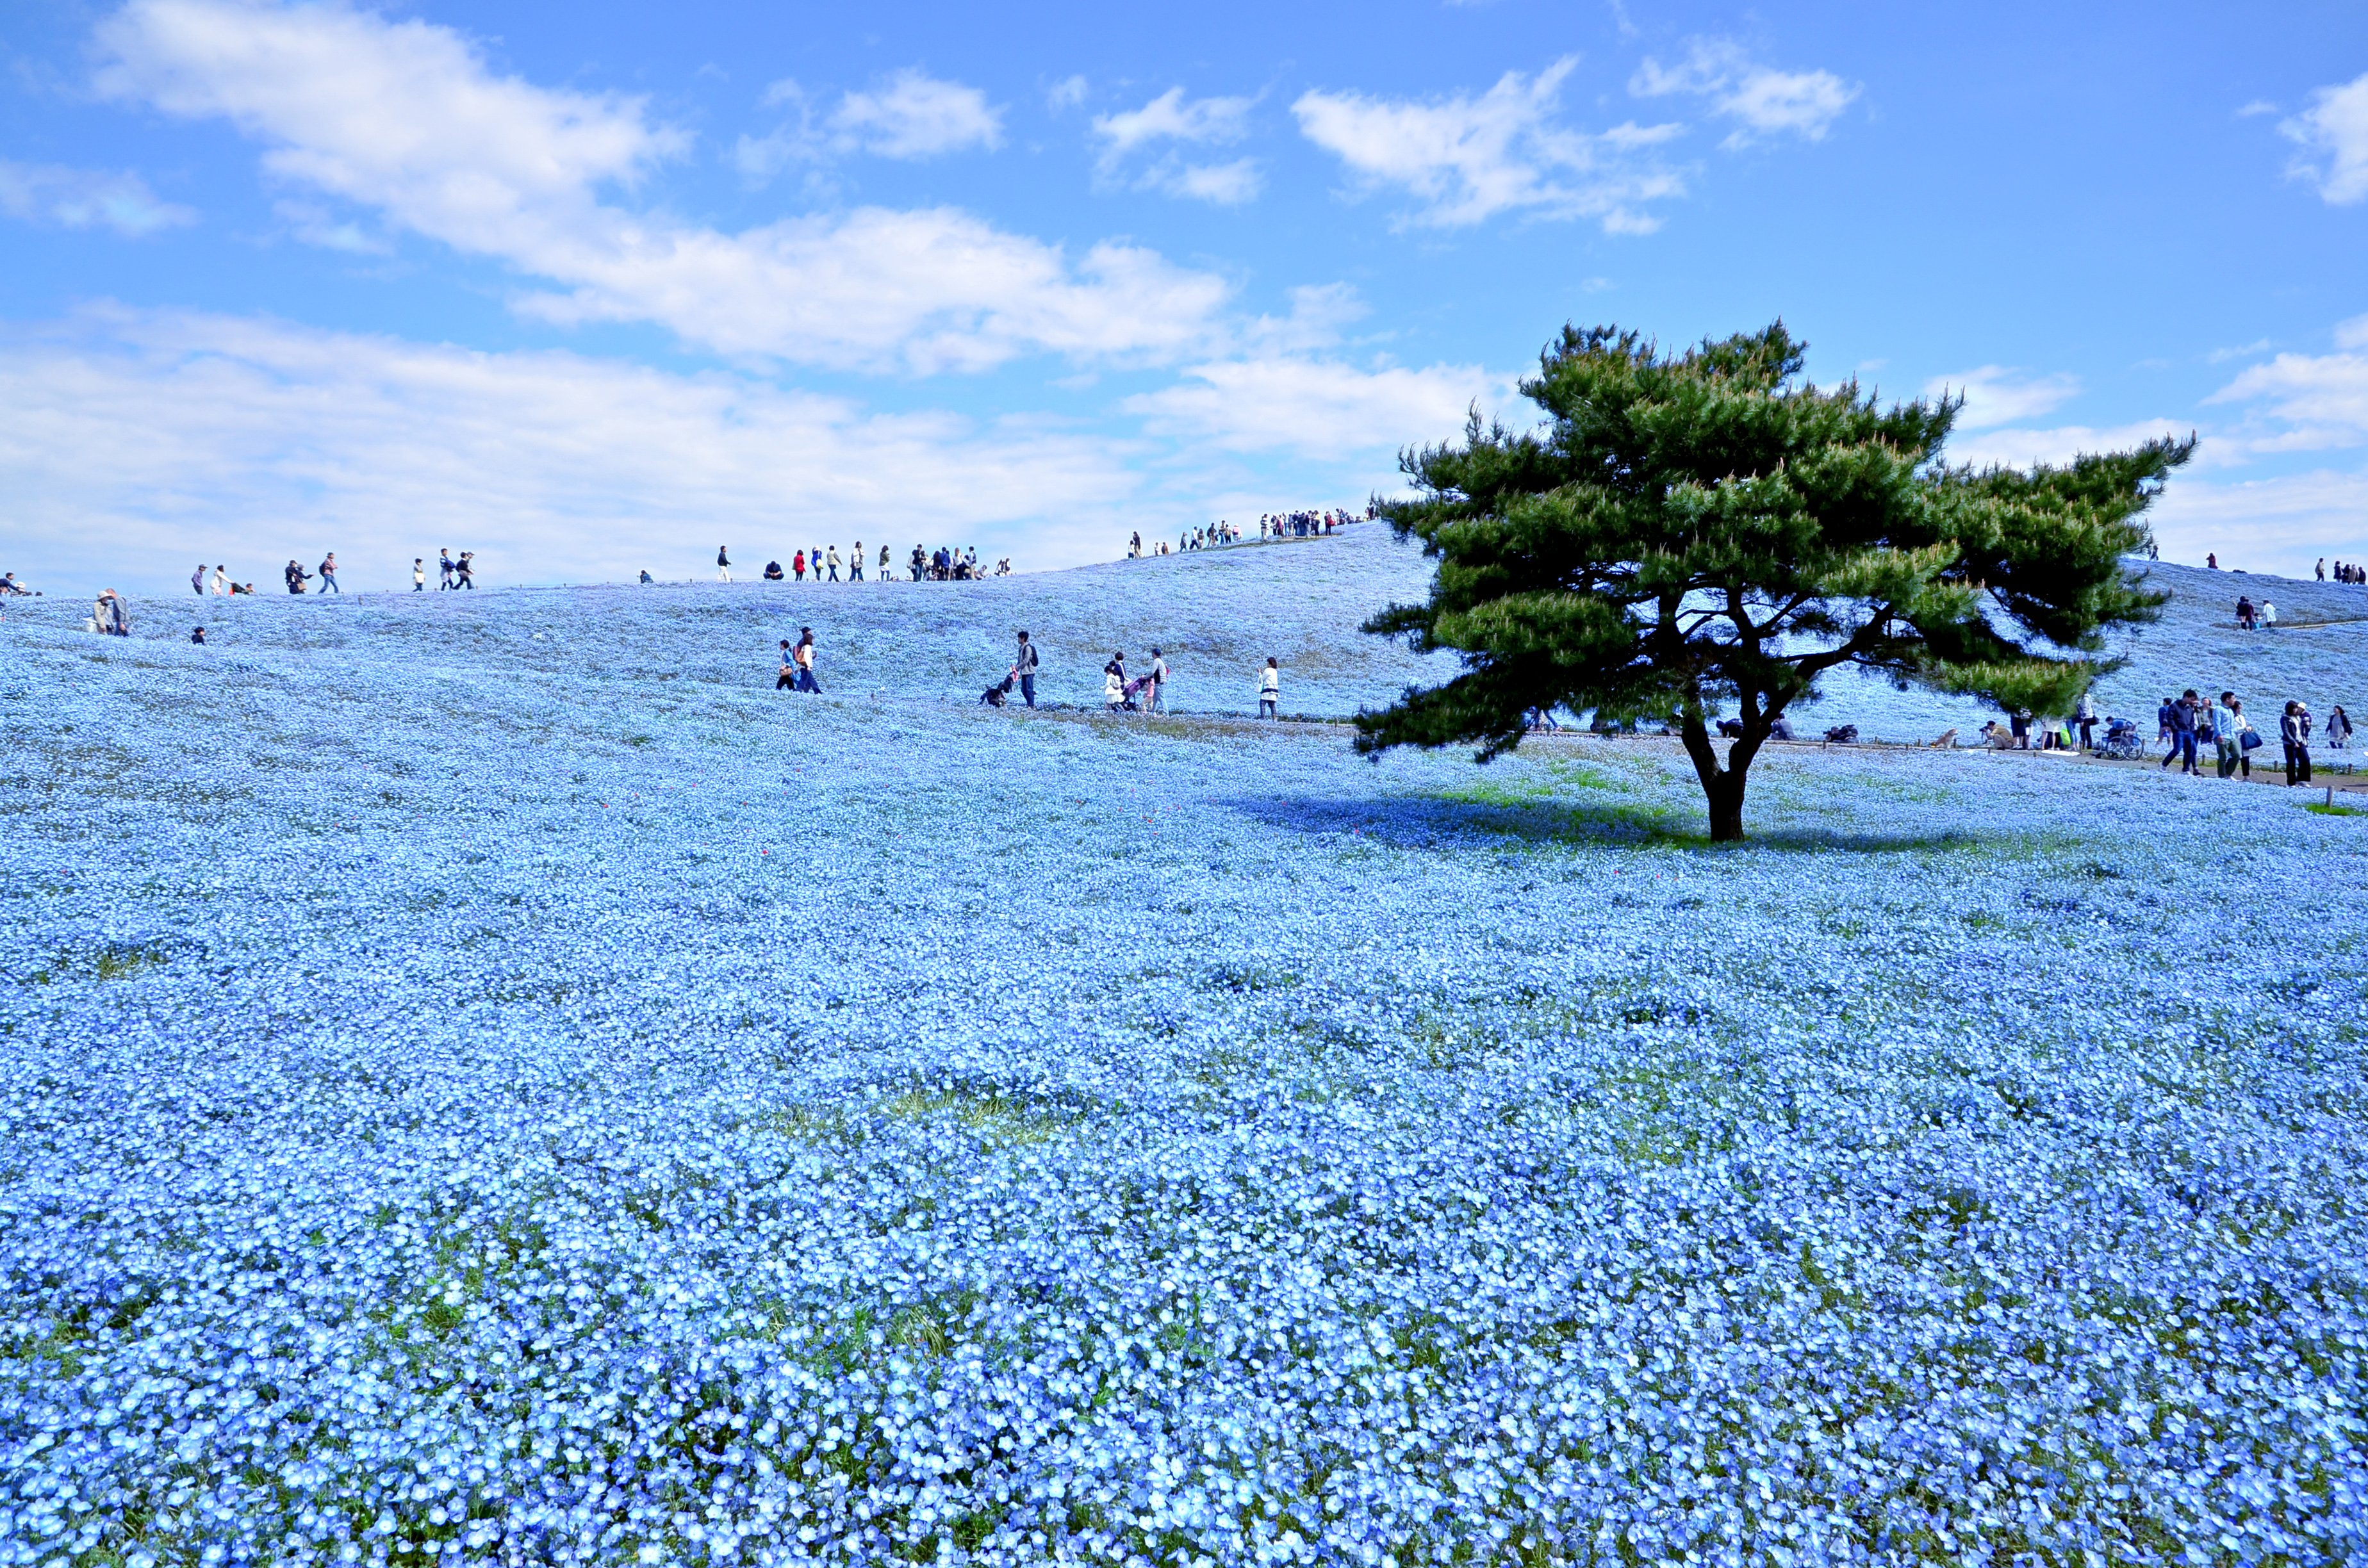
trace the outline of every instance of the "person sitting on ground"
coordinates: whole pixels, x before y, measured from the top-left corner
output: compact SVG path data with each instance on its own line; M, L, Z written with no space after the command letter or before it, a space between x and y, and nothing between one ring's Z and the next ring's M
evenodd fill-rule
M107 587L97 596L89 627L101 634L128 637L131 628L127 603L116 590Z
M1771 724L1769 732L1770 739L1788 742L1795 739L1794 733L1787 718L1780 715Z
M780 582L785 580L782 566L777 560L768 560L763 571L763 580L769 582Z

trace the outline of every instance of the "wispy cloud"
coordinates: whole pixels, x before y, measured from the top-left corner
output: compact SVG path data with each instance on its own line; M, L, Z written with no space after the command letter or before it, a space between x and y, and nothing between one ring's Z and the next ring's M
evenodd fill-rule
M1173 146L1235 143L1246 135L1255 99L1242 96L1188 99L1181 87L1172 87L1137 108L1095 117L1090 131L1099 146L1097 171L1102 178L1225 205L1240 204L1256 197L1263 181L1255 160L1245 158L1216 164L1190 162ZM1130 176L1126 173L1137 153L1155 154Z
M1186 436L1234 451L1289 451L1321 460L1386 451L1452 436L1474 402L1492 407L1509 400L1513 379L1473 366L1362 369L1332 358L1303 355L1270 355L1189 366L1179 385L1127 399L1123 406L1156 434Z
M1630 92L1644 97L1686 95L1705 97L1715 112L1735 125L1725 144L1732 148L1763 137L1790 134L1818 141L1861 90L1827 71L1784 72L1755 62L1738 42L1723 39L1697 39L1690 42L1685 57L1668 66L1648 56L1630 81Z
M792 107L798 117L760 138L742 137L735 147L734 160L744 175L761 182L793 163L860 153L904 160L924 159L974 148L991 150L1002 144L1002 110L990 105L982 90L909 68L894 73L871 89L844 93L827 112L818 112L794 80L780 80L769 85L761 101L768 108Z
M1105 242L1076 256L953 209L856 210L728 233L622 206L616 199L689 144L677 131L650 122L641 99L542 88L489 70L470 41L449 28L327 5L271 8L223 0L134 0L99 28L102 91L187 118L224 118L265 145L264 166L281 182L374 210L388 223L559 285L521 294L516 308L551 322L651 321L712 350L845 368L920 371L982 369L1032 351L1091 359L1171 361L1205 351L1232 287L1216 275L1178 267L1144 247ZM848 132L883 148L942 147L990 135L991 112L926 87L905 93L894 79L850 113Z
M2345 205L2368 198L2368 72L2348 83L2317 90L2308 108L2281 123L2280 131L2301 148L2290 170L2294 176L2315 185L2325 201Z
M1931 379L1923 389L1925 396L1961 395L1964 403L1956 421L1957 430L1969 431L2009 424L2049 413L2078 394L2081 386L2077 377L2065 373L2034 376L2011 368L1987 365L1964 372Z
M196 214L189 208L160 199L137 174L0 161L0 210L18 220L74 229L105 228L131 238L194 222Z
M2334 332L2336 352L2320 355L2284 353L2244 369L2208 401L2246 406L2247 425L2232 434L2249 452L2270 453L2346 449L2368 445L2368 315L2341 323Z
M1654 150L1680 132L1679 125L1638 126L1632 121L1590 134L1562 122L1560 91L1578 62L1569 55L1532 76L1509 71L1484 94L1426 99L1390 99L1350 93L1306 92L1292 106L1304 136L1339 157L1364 187L1401 188L1420 201L1409 221L1443 228L1474 224L1508 210L1554 218L1596 218L1609 233L1647 233L1659 222L1646 209L1653 201L1683 194L1682 176L1659 162Z

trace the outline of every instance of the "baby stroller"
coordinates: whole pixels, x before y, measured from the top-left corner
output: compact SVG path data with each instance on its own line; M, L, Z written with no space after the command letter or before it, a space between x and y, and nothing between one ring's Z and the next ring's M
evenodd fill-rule
M2096 747L2096 755L2113 760L2137 760L2147 755L2135 721L2108 716L2105 734Z

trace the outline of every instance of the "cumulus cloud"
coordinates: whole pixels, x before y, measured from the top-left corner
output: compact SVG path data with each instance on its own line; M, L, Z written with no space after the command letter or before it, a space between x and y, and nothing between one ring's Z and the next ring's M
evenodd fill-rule
M1245 97L1187 98L1181 87L1172 87L1138 108L1095 117L1090 131L1099 146L1097 170L1105 179L1121 179L1133 153L1155 151L1156 155L1128 180L1135 186L1228 206L1254 199L1263 181L1254 160L1245 158L1219 164L1191 163L1167 144L1207 144L1236 142L1247 133L1254 98Z
M1733 148L1761 137L1788 133L1818 141L1861 89L1826 71L1785 72L1754 62L1741 46L1729 39L1692 40L1683 59L1666 66L1648 56L1632 78L1629 90L1637 97L1650 97L1681 94L1706 97L1714 111L1736 125L1725 144Z
M1203 345L1231 290L1221 278L1175 267L1145 248L1104 243L1077 256L951 209L898 211L870 209L728 233L634 210L613 200L687 146L679 132L650 122L639 98L547 89L493 72L470 42L450 29L325 4L277 7L219 0L135 0L99 28L102 91L188 118L224 118L267 146L265 166L280 180L378 210L390 223L561 286L520 297L518 309L550 321L653 321L709 349L840 368L925 371L986 367L1043 350L1082 358L1176 359ZM915 147L979 129L958 111L896 118L936 89L900 96L892 81L849 123L886 146Z
M0 458L20 567L53 574L97 558L139 562L222 561L260 580L289 557L332 548L383 582L440 545L480 549L495 577L585 580L686 571L723 538L759 551L791 516L825 519L834 537L908 538L918 517L980 540L1024 543L1030 564L1077 559L1107 543L1064 537L1067 517L1107 511L1137 492L1124 449L1107 439L1019 422L981 422L946 413L877 414L852 403L728 374L683 375L559 352L491 353L215 315L105 311L36 333L0 335Z
M2165 557L2200 562L2207 551L2218 551L2226 560L2238 540L2249 563L2308 576L2314 558L2327 554L2357 561L2361 551L2360 517L2368 514L2368 472L2318 471L2238 482L2203 483L2183 478L2173 481L2148 517Z
M2292 167L2292 174L2315 185L2328 203L2348 204L2368 198L2368 72L2346 84L2321 88L2313 94L2310 108L2281 123L2280 131L2301 148Z
M1956 421L1958 431L1970 431L2013 423L2046 414L2076 395L2081 388L2078 378L2066 373L2034 376L2005 367L1987 365L1963 373L1933 378L1922 389L1928 398L1959 394L1964 401Z
M1486 408L1508 399L1513 379L1472 365L1363 369L1338 359L1308 355L1277 354L1191 365L1180 385L1129 398L1123 407L1144 418L1154 433L1190 437L1233 451L1288 451L1316 459L1341 459L1452 437L1462 427L1468 409L1476 401Z
M2247 368L2210 399L2213 403L2248 404L2246 427L2237 434L2250 452L2266 453L2341 449L2368 444L2368 316L2344 323L2336 331L2337 352L2322 355L2282 353L2266 362Z
M20 163L0 159L0 210L23 221L74 229L106 228L131 238L195 221L190 209L159 199L137 174Z
M1593 134L1569 127L1560 119L1560 92L1578 60L1569 55L1532 76L1508 71L1486 94L1417 100L1310 90L1292 106L1304 136L1340 158L1364 187L1401 188L1420 200L1411 221L1440 227L1470 225L1508 210L1554 218L1592 218L1614 233L1649 233L1659 222L1645 210L1651 201L1683 194L1681 175L1657 162L1653 150L1682 131L1679 125L1639 126L1631 121Z

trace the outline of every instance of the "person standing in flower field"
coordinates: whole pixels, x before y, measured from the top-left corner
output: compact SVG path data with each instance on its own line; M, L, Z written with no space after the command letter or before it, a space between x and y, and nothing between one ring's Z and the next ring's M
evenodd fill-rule
M864 581L865 552L863 543L860 540L854 542L848 563L850 583Z
M884 583L893 580L892 560L889 547L883 543L881 547L877 563L877 579Z
M828 565L829 573L828 581L835 583L838 582L841 561L837 546L828 547Z
M792 651L792 645L788 639L780 640L780 665L777 676L776 690L794 688L797 668Z
M202 597L204 593L204 578L206 568L204 562L199 562L194 570L190 580L193 593Z
M1018 645L1013 667L1026 707L1034 708L1034 684L1039 663L1038 653L1026 630L1017 631Z
M821 690L814 677L815 645L814 634L810 627L802 627L800 639L791 654L797 671L794 687L795 690L820 695Z
M1260 675L1259 701L1259 718L1279 718L1279 668L1277 659L1269 655Z
M415 558L413 574L415 593L424 591L425 574L424 569L424 558Z
M730 574L730 563L726 548L720 545L716 558L720 582L729 584L732 580Z
M297 560L291 559L283 574L289 594L301 596L306 592L305 585L310 579L310 574L305 573Z
M1169 670L1159 648L1155 646L1152 651L1152 663L1149 674L1150 684L1146 696L1145 713L1163 711L1164 687L1168 679Z
M2301 702L2288 700L2280 722L2286 766L2286 780L2289 787L2312 782L2312 775L2308 745L2308 733Z

